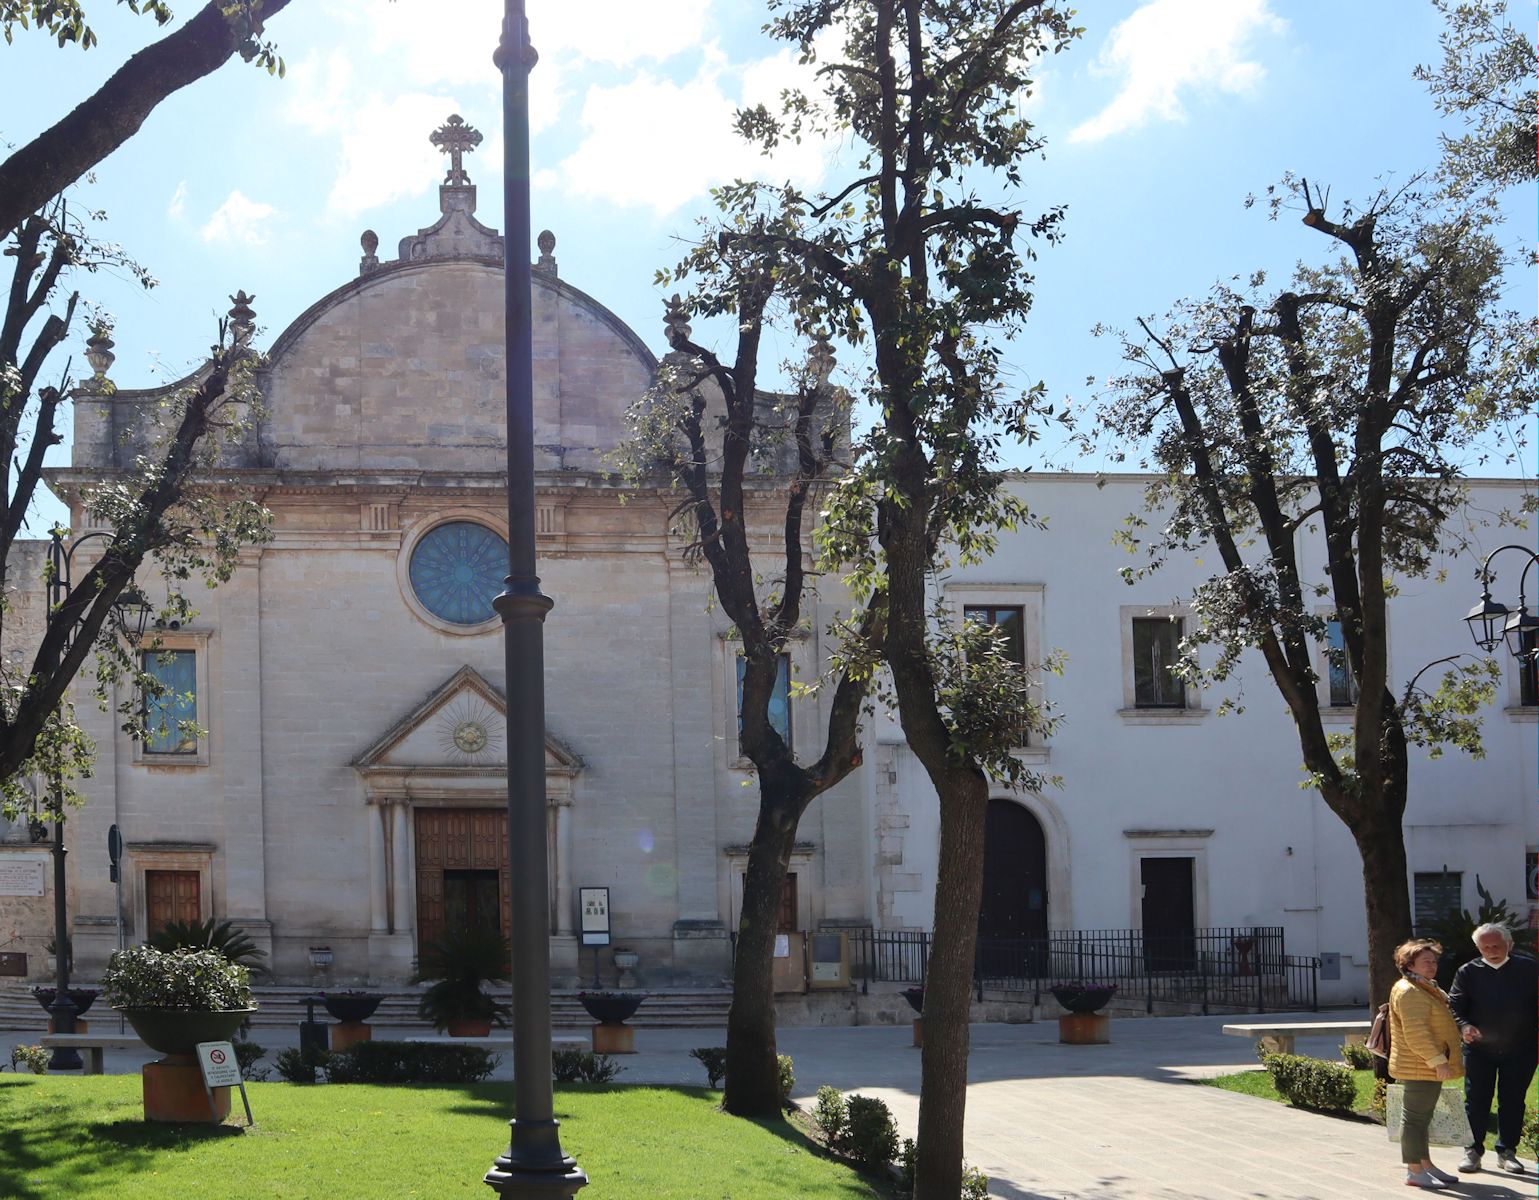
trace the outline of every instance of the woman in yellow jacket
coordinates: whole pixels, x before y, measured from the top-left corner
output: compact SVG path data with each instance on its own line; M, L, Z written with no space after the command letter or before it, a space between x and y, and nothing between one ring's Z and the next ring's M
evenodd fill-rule
M1462 1076L1461 1035L1449 1009L1448 998L1435 981L1442 946L1430 939L1412 939L1395 950L1394 960L1403 978L1394 985L1390 997L1390 1042L1389 1073L1405 1086L1400 1150L1407 1169L1406 1185L1440 1190L1458 1178L1437 1169L1428 1156L1428 1131L1444 1081Z

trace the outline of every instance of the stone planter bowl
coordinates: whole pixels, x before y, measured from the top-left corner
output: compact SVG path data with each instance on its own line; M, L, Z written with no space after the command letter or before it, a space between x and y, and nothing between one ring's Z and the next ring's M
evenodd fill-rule
M922 1015L924 999L924 987L914 987L906 989L901 993L916 1015Z
M1053 986L1051 991L1060 1004L1071 1013L1084 1014L1097 1012L1107 1004L1118 990L1116 984L1092 989L1069 985Z
M76 1017L83 1017L99 994L97 989L79 988L67 989L69 997L76 1009ZM50 1010L56 995L56 987L35 987L31 992L45 1011Z
M200 1042L228 1040L257 1009L252 1007L238 1010L211 1011L168 1008L120 1010L137 1035L152 1049L166 1055L193 1055Z
M646 994L638 992L613 992L609 993L585 993L580 995L579 999L584 1008L594 1020L604 1024L622 1023L636 1013Z
M382 996L372 995L353 995L327 994L324 999L325 1008L332 1017L341 1022L362 1022L368 1020L375 1012L382 1000Z

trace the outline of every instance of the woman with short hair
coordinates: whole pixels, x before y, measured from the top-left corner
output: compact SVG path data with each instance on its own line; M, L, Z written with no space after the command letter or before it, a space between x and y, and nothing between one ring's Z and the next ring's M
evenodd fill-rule
M1443 947L1435 941L1425 938L1408 940L1396 948L1393 959L1402 976L1390 994L1390 1074L1403 1085L1403 1110L1401 1132L1401 1157L1407 1168L1406 1186L1441 1189L1458 1179L1436 1168L1429 1158L1428 1131L1444 1082L1462 1076L1461 1035L1450 1010L1447 996L1434 980Z

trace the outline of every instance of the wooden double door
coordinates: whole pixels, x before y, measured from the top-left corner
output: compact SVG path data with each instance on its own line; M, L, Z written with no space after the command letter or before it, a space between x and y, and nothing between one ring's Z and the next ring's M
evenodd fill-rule
M147 936L152 937L171 923L196 924L202 921L200 874L197 870L145 870L144 875Z
M448 809L415 809L417 927L418 950L439 938L447 930L479 925L496 928L508 936L511 928L510 874L507 813L505 808Z

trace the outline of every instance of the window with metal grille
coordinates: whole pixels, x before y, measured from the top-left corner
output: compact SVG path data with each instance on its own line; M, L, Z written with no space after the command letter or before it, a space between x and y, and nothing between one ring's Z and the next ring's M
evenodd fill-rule
M1414 922L1418 931L1425 931L1427 927L1462 906L1462 872L1452 871L1418 872L1414 874Z
M1186 692L1184 684L1172 671L1179 658L1179 644L1184 631L1182 618L1132 618L1132 632L1134 671L1134 701L1137 708L1186 708Z
M1352 672L1345 644L1341 622L1333 617L1327 623L1327 643L1329 690L1330 703L1332 707L1352 707L1356 705L1359 695L1357 681Z

